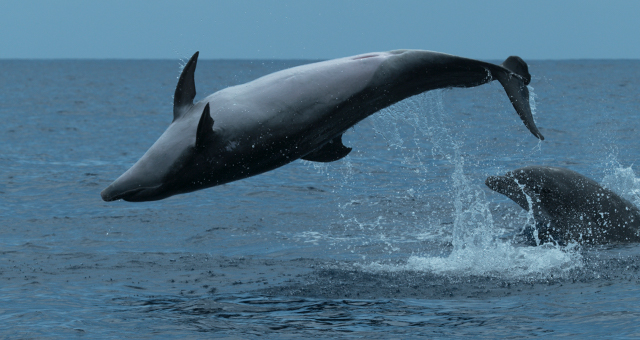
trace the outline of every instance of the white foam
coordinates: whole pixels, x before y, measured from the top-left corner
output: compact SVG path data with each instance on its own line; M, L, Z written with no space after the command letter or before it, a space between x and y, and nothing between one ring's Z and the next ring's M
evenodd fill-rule
M430 272L442 275L461 276L486 276L515 279L556 277L561 276L571 270L582 266L582 257L578 252L554 247L514 247L507 243L499 243L495 246L483 249L467 248L454 250L451 254L445 257L434 257L410 256L405 264L386 264L375 262L359 266L367 271L405 271Z

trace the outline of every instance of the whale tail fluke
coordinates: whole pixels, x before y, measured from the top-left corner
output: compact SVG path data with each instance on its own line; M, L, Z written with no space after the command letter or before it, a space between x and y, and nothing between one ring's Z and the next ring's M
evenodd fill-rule
M533 118L529 100L529 92L527 86L530 82L531 76L528 71L528 65L519 57L515 56L511 56L502 63L501 71L495 72L493 74L504 88L512 104L525 125L530 131L535 136L541 140L545 139L538 129Z
M528 65L520 57L516 56L509 56L502 64L502 66L513 73L518 75L522 77L525 85L529 85L531 80L531 76L528 71Z

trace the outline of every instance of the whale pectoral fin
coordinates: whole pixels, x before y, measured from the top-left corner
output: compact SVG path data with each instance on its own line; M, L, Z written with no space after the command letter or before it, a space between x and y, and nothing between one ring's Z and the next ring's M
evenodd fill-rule
M204 149L208 145L210 140L214 137L214 133L212 129L214 122L210 114L209 102L207 103L204 109L197 128L196 136L195 149Z
M193 103L196 93L194 74L196 67L199 52L196 52L190 59L184 67L178 81L174 95L174 108L173 106L174 121L180 117L185 110L183 109L190 107Z
M349 148L343 145L342 140L342 135L339 135L318 149L300 158L307 161L324 162L331 162L336 161L345 157L351 152L352 148Z

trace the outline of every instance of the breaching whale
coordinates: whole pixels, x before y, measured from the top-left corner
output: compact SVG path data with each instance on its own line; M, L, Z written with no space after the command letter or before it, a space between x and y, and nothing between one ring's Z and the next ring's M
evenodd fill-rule
M507 172L504 176L489 176L484 183L491 189L506 196L528 211L532 209L540 244L548 242L564 245L571 241L581 243L596 244L640 242L640 210L630 202L610 190L603 187L596 182L574 171L564 168L545 166L530 166Z
M346 156L352 150L342 144L342 135L346 130L373 113L411 96L430 90L454 87L474 87L497 79L503 86L512 104L527 128L539 139L544 139L533 121L527 86L531 79L527 64L519 57L511 56L500 65L430 51L410 50L398 50L387 52L366 54L304 65L272 73L245 84L227 88L209 95L197 103L193 103L196 93L194 75L199 52L195 53L182 70L174 95L173 121L162 135L140 159L101 193L103 200L151 201L206 188L253 176L279 167L298 159L321 162L336 161Z

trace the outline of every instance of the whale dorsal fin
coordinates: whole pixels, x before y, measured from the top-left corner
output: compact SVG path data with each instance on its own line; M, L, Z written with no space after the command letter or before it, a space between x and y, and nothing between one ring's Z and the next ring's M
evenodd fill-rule
M343 145L342 140L342 133L318 149L300 158L307 161L324 162L331 162L336 161L346 156L351 152L352 148L349 148Z
M198 124L196 135L196 140L195 145L196 149L204 149L207 145L209 141L213 138L214 134L212 129L214 122L210 114L210 110L209 103L207 103L204 109Z
M173 109L174 117L174 121L180 117L193 103L196 93L194 77L199 52L196 52L190 59L184 67L178 81L174 95L174 105Z

